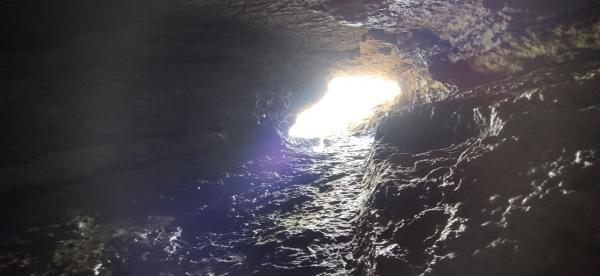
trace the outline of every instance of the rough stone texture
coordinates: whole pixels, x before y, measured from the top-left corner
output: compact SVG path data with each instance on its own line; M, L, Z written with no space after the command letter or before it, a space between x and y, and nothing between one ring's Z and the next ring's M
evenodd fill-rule
M259 120L268 121L285 109L285 99L293 91L319 85L331 61L320 57L318 53L307 55L308 48L299 47L291 36L257 23L228 20L204 6L173 5L150 2L138 7L135 3L72 1L68 10L48 3L40 6L38 14L32 14L31 8L24 4L6 3L2 18L3 26L20 29L8 33L1 52L3 56L0 67L4 80L1 84L0 106L4 124L0 165L2 189L75 182L99 175L138 169L168 159L175 163L188 163L194 153L197 166L207 168L238 155L248 141L255 138ZM304 93L296 102L311 100L311 93ZM108 14L107 18L95 17L96 12ZM63 18L65 23L56 23L56 18Z
M366 28L382 29L399 34L398 41L402 44L414 44L424 37L429 36L430 45L420 45L435 49L430 54L438 54L438 58L454 64L460 61L467 61L472 70L483 73L514 73L522 70L534 59L542 57L556 62L566 58L567 52L571 52L575 49L597 49L599 45L597 25L598 15L596 11L599 5L597 1L587 0L565 2L552 0L542 1L458 1L399 1L389 0L367 1L343 1L331 0L322 2L334 15Z
M5 1L0 4L0 25L4 33L0 48L0 107L3 126L0 161L0 200L4 216L0 232L16 236L17 245L0 243L3 249L31 243L32 255L21 256L7 249L0 258L0 269L35 272L30 266L40 254L56 272L86 273L111 240L133 238L95 219L96 211L113 220L132 217L146 206L131 202L137 199L164 206L163 187L194 178L194 173L223 170L223 165L252 150L261 151L261 140L272 139L276 147L285 143L280 135L291 122L294 112L319 96L328 78L339 74L376 73L400 80L405 94L387 116L381 115L375 144L361 186L367 187L355 226L353 256L343 255L343 263L356 275L598 275L600 270L598 201L600 86L600 2L593 0L560 1L432 0L296 0L106 1L68 0L60 2ZM149 248L182 234L169 218L156 217L156 228L136 226L130 231L157 233L144 238ZM319 234L310 230L291 237L300 253L305 241ZM293 206L308 199L300 193L295 199L280 193L281 201ZM336 217L316 207L310 221ZM31 229L30 222L42 214L46 228ZM233 194L235 186L203 189ZM62 228L77 230L65 236L50 236ZM333 196L324 203L343 211ZM308 255L305 273L315 272ZM348 224L344 224L344 242L350 240ZM278 254L257 246L263 256ZM329 251L322 251L319 260L330 258ZM74 217L58 228L56 221ZM164 235L164 226L176 229ZM204 201L213 194L203 191ZM89 252L77 259L79 250Z
M600 47L598 24L599 16L597 12L600 4L594 0L562 1L555 0L535 1L488 1L484 0L468 1L459 0L447 1L428 0L415 1L379 0L374 1L302 0L270 1L264 0L248 1L224 1L217 4L232 18L246 19L280 28L284 31L298 35L305 44L324 49L343 50L358 48L357 35L366 35L375 31L379 33L378 39L394 44L404 61L415 67L415 60L423 57L435 78L465 87L470 87L543 65L566 62ZM429 74L421 71L420 76Z
M198 1L197 3L201 5L207 5L215 7L227 17L232 19L252 22L275 27L286 33L291 34L297 38L299 42L308 47L327 50L340 51L352 50L358 47L361 37L366 31L366 29L347 26L333 17L318 1L312 0L285 0L281 1L263 0L253 0L249 1L241 0L228 0L222 1Z
M369 187L369 196L358 223L359 230L355 239L356 275L595 275L600 269L597 234L600 228L598 199L600 128L597 118L600 114L600 97L597 92L600 81L600 65L597 61L542 69L427 104L406 107L389 116L378 129L378 141L372 153L368 170L364 178Z

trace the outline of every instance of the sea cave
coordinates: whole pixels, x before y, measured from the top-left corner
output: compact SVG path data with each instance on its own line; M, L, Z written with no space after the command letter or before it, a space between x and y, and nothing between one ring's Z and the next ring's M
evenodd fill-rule
M0 2L0 108L3 120L0 161L0 275L314 275L475 276L600 275L600 3L596 0L189 0L175 1L5 0Z

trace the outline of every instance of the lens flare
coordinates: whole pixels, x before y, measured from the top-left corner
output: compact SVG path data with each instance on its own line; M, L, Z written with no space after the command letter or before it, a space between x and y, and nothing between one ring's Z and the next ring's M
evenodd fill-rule
M290 128L288 133L290 137L307 138L323 138L338 135L347 132L351 127L356 125L373 115L374 108L382 104L388 103L402 93L397 82L372 76L347 76L335 78L329 83L327 93L315 104L302 112L297 116L295 124Z

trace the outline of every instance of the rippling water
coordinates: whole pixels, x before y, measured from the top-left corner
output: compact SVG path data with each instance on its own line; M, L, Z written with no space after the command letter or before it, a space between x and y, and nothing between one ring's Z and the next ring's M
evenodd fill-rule
M226 172L216 180L198 179L196 183L188 184L174 192L160 194L160 208L150 208L135 218L120 222L101 221L91 214L75 214L68 222L27 227L26 233L16 235L4 241L1 247L7 250L0 257L0 271L36 271L51 274L64 271L70 274L121 275L273 275L323 275L346 274L346 263L350 257L350 244L353 233L352 221L358 212L361 200L361 175L364 162L372 142L372 137L356 137L350 136L325 141L317 145L299 141L291 144L289 149L272 152L245 162ZM31 247L52 248L37 252Z

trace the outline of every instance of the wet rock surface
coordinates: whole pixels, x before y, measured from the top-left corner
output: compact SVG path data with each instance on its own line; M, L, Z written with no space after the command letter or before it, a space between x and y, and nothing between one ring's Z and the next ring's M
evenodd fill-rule
M597 89L599 83L598 62L578 64L576 68L567 66L541 69L524 75L449 97L441 101L401 109L385 120L378 133L378 140L371 155L365 179L370 195L360 217L355 241L356 275L573 275L595 275L600 269L595 234L598 230L598 157L600 126L597 121L599 99Z
M559 275L600 275L599 165L600 135L600 26L599 1L385 0L272 0L125 1L65 1L60 2L4 1L0 5L3 40L0 44L0 105L3 128L0 161L0 274L15 275ZM318 98L330 77L349 74L376 74L400 81L404 94L389 111L379 113L359 135L324 141L293 141L284 136L297 111Z
M443 66L462 70L447 77L455 82L471 82L463 76L474 76L469 71L481 73L514 73L533 66L539 66L539 60L556 62L567 59L579 49L598 49L597 30L598 13L593 10L598 8L598 2L586 0L570 2L549 0L532 2L528 1L401 1L333 1L322 1L332 14L364 27L386 30L398 34L397 39L399 46L408 50L415 46L434 58L432 60L441 60ZM537 59L538 63L530 64Z

